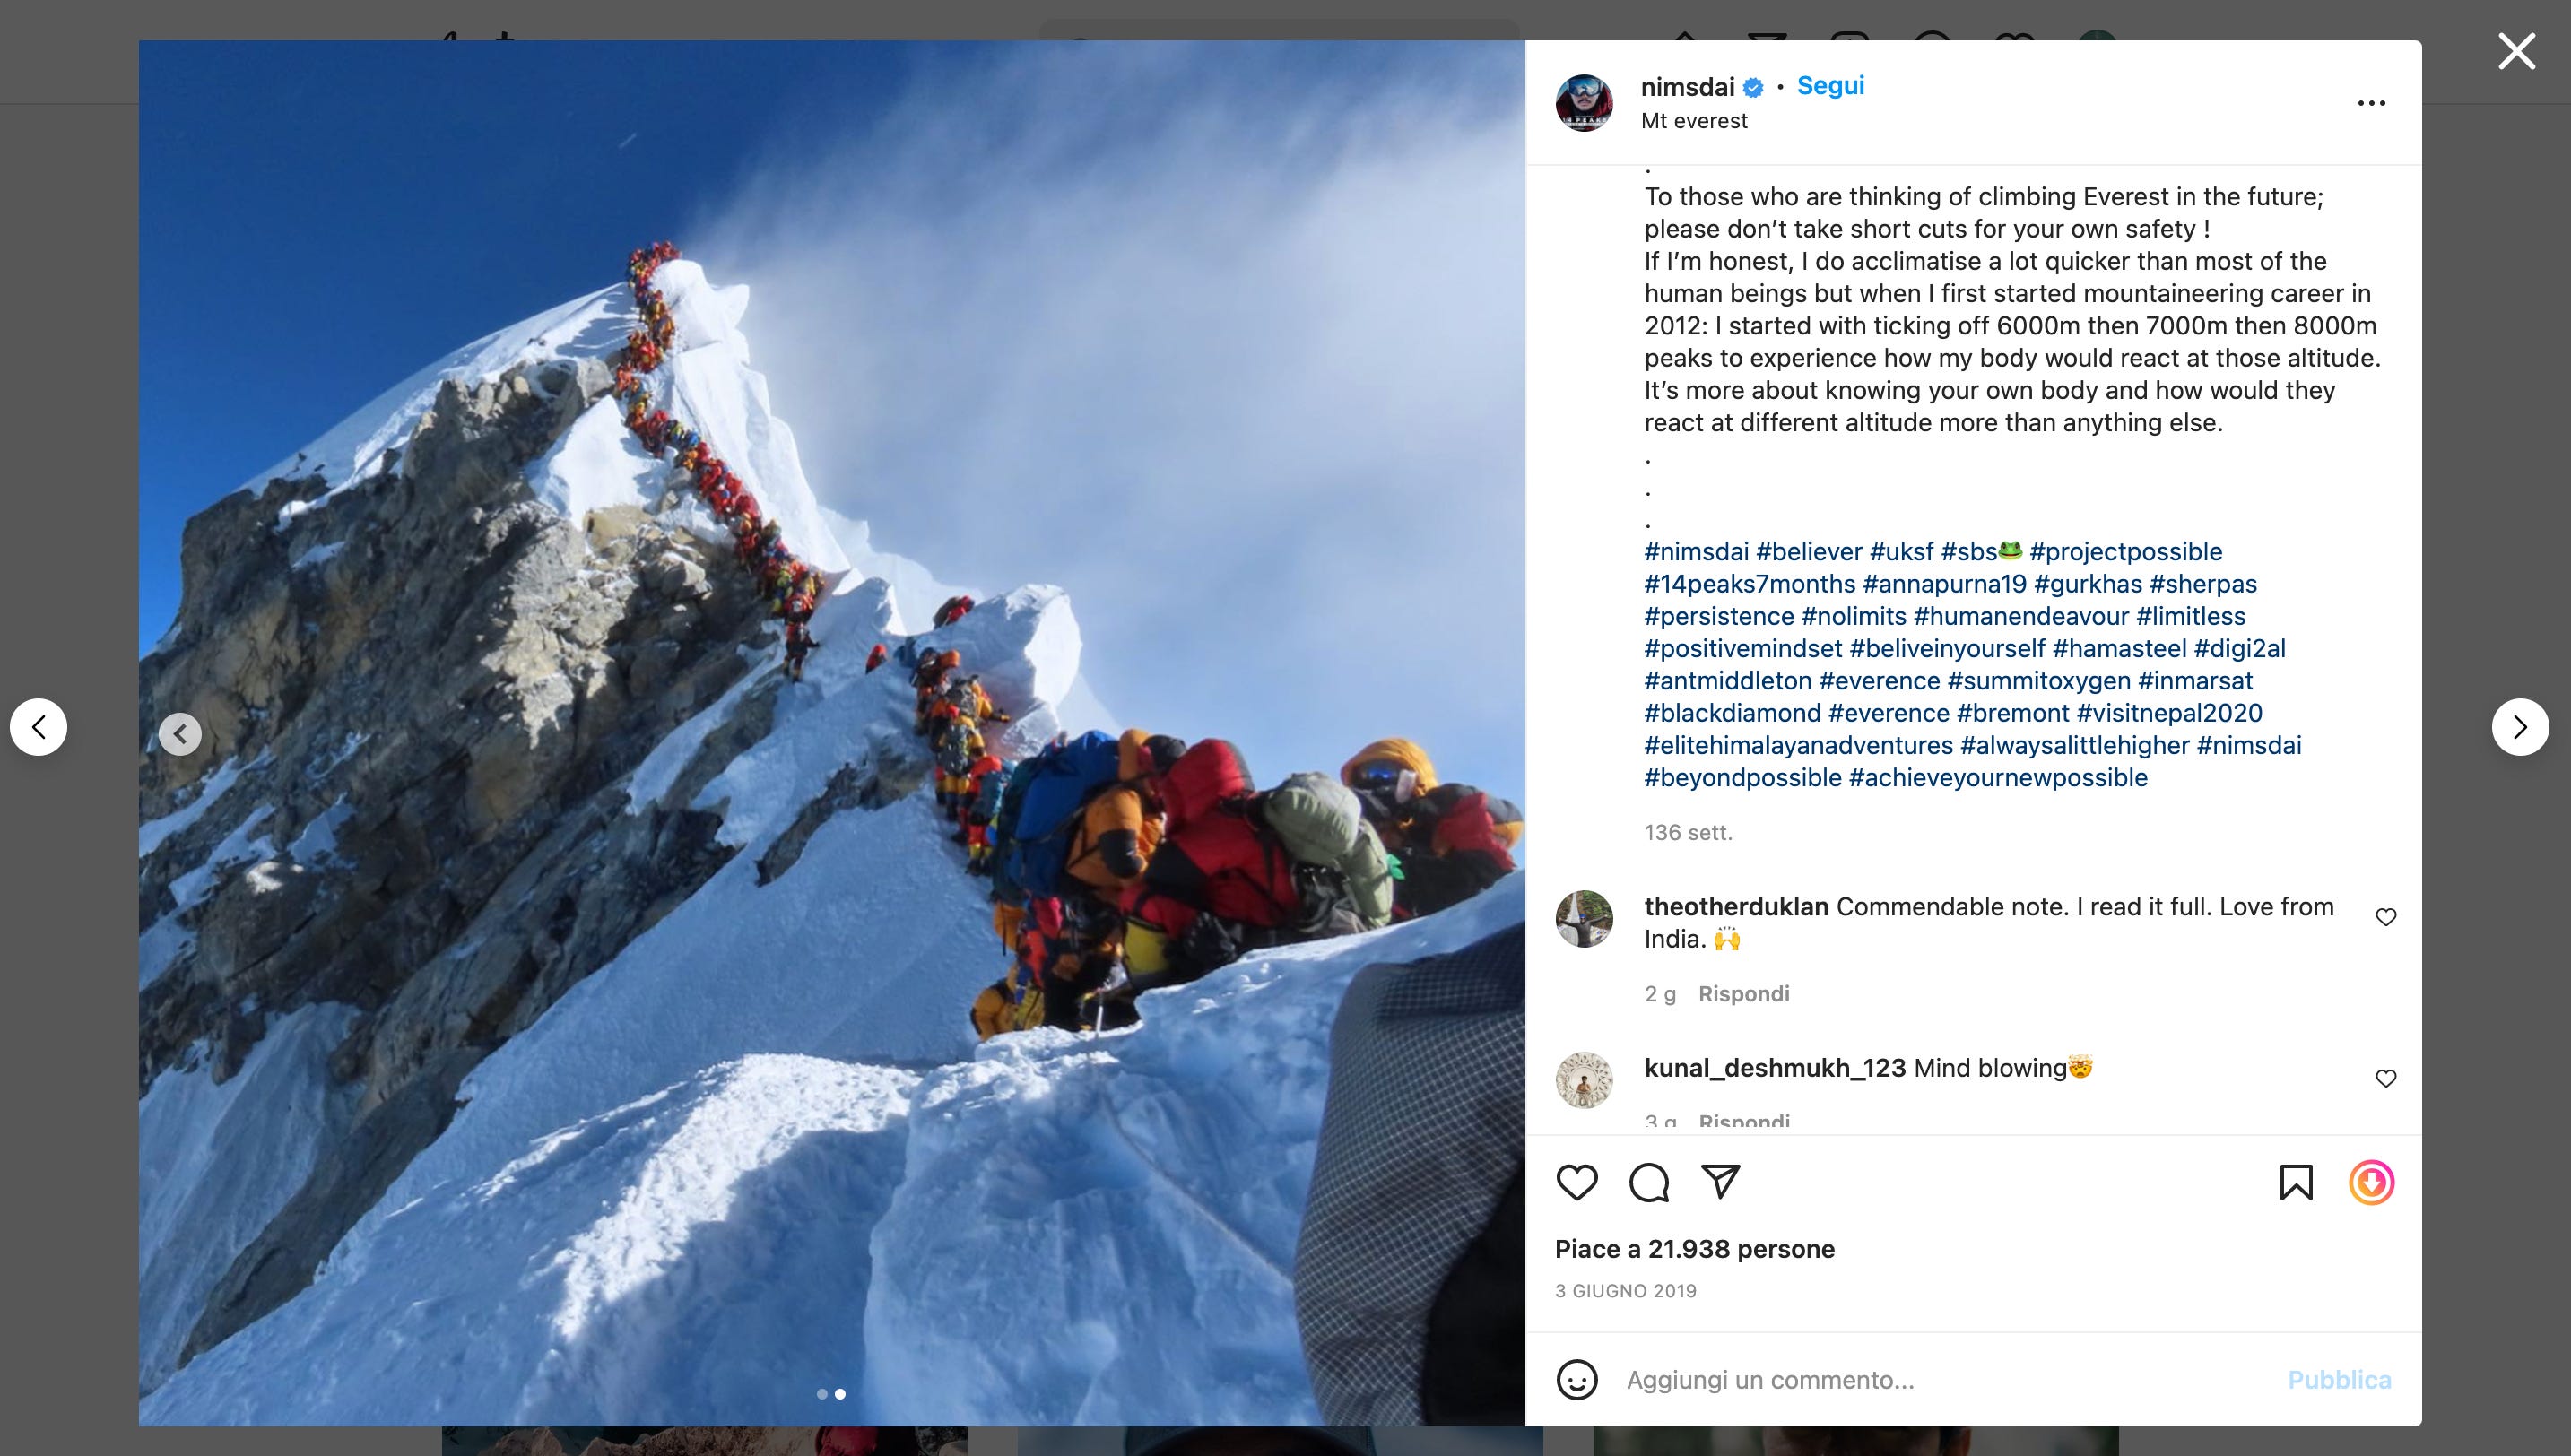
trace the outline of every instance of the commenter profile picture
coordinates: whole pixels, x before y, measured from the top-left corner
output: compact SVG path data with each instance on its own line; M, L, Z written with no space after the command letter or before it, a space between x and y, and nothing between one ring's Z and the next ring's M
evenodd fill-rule
M1556 1091L1573 1108L1584 1110L1594 1108L1608 1099L1613 1088L1613 1072L1606 1060L1592 1053L1582 1052L1567 1057L1557 1070Z
M1605 897L1597 892L1581 890L1565 896L1558 906L1555 921L1558 932L1565 941L1578 948L1588 948L1603 944L1613 926L1613 910Z
M1604 81L1593 75L1583 74L1570 78L1557 90L1556 115L1568 128L1583 132L1595 130L1604 125L1611 116L1613 107L1612 95Z

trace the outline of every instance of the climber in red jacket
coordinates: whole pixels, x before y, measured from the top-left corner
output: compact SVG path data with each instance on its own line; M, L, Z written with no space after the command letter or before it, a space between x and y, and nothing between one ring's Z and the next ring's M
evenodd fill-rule
M1237 747L1222 739L1205 739L1186 750L1162 782L1167 827L1142 879L1124 893L1126 965L1138 990L1190 981L1277 937L1301 912L1301 898L1291 855L1256 812L1255 782Z

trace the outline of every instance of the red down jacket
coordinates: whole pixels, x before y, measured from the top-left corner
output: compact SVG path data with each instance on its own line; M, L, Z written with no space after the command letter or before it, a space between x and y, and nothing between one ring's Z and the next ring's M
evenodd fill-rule
M1238 749L1226 740L1211 738L1192 745L1165 777L1162 789L1167 818L1163 838L1142 881L1127 891L1122 905L1128 917L1176 941L1202 912L1263 930L1283 925L1296 917L1301 903L1289 854L1256 816L1254 780Z

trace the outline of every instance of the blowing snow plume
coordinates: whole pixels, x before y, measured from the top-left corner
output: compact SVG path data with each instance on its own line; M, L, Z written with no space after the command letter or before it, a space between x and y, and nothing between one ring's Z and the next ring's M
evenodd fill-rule
M1516 55L1499 46L987 46L928 66L904 50L859 106L805 117L689 225L694 245L751 273L784 315L758 330L782 410L798 421L817 493L965 581L1009 582L1032 561L1076 596L1091 633L1127 648L1092 668L1098 694L1136 722L1185 736L1226 734L1258 765L1322 766L1396 726L1512 792L1523 750L1523 160Z

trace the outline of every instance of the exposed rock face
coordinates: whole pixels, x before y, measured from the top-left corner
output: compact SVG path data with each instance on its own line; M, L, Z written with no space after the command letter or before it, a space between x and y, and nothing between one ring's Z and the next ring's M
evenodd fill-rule
M926 780L931 765L916 755L905 755L894 749L868 753L863 771L853 764L845 765L832 775L821 794L807 803L757 864L759 884L768 884L788 871L799 859L812 834L837 813L852 807L878 809L917 790Z
M146 823L194 804L198 814L141 861L141 925L179 948L142 993L140 1072L144 1086L203 1044L219 1081L235 1073L270 1018L312 1001L346 1002L362 1012L331 1072L362 1087L355 1126L218 1287L189 1345L194 1354L292 1296L342 1232L452 1115L455 1086L473 1065L702 884L734 852L714 839L719 816L684 807L697 789L763 728L760 695L747 698L662 805L628 814L620 780L656 741L738 682L772 635L746 576L716 549L631 507L568 521L531 498L523 473L610 384L599 362L555 360L466 388L453 384L372 478L332 493L314 476L228 497L189 523L183 544L184 608L171 637L142 664L142 742L163 714L184 709L204 724L206 747L185 758L146 753L140 767ZM198 805L199 783L229 766L234 779Z

